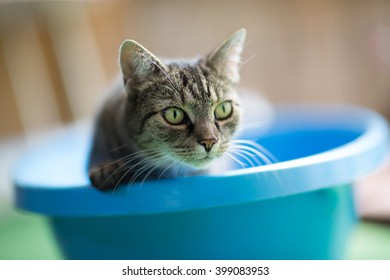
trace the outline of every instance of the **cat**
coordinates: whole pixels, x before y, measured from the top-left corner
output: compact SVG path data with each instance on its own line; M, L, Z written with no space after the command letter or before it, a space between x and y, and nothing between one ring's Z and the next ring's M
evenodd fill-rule
M236 89L240 79L239 70L246 34L246 29L238 29L209 54L200 58L189 60L161 60L136 41L128 40L123 42L119 51L119 63L122 75L105 101L96 118L93 141L88 164L90 182L99 190L115 190L119 185L140 180L192 175L207 172L213 162L227 151L237 130L242 112L239 95Z

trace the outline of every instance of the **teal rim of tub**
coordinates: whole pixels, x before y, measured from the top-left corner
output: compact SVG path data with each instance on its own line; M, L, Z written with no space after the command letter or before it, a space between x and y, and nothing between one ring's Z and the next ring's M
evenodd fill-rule
M96 190L90 186L85 166L90 140L90 129L69 129L52 138L40 146L26 153L20 160L15 168L14 181L16 192L16 204L18 208L52 216L106 216L155 214L217 207L251 202L303 193L337 185L353 182L377 168L387 158L389 147L389 131L387 122L382 116L370 110L361 107L341 105L287 105L276 107L274 118L270 127L263 129L245 130L239 138L254 139L261 144L268 142L276 148L270 150L271 153L288 143L296 131L317 136L292 147L287 146L280 150L277 163L248 168L230 170L220 175L207 175L148 181L118 188L115 192L104 193ZM329 147L325 145L344 134L349 136L339 143L331 143ZM313 146L317 146L322 141L324 145L319 149L309 150ZM283 159L283 154L290 154L290 158ZM297 156L294 155L293 149L297 149Z

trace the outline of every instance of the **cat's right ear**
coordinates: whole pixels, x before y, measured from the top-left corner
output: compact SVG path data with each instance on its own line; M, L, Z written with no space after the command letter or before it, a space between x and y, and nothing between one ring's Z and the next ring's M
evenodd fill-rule
M152 75L158 72L166 72L167 68L159 59L144 47L140 44L135 41L131 40L125 40L122 44L120 48L119 55L119 62L121 69L125 85L134 86L141 83L146 80Z

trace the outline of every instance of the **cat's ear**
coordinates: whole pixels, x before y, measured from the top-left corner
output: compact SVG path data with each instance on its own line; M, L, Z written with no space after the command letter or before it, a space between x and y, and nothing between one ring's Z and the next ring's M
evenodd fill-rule
M238 83L240 78L239 73L239 67L241 60L241 54L243 49L246 36L246 30L242 28L238 30L231 35L219 46L207 56L206 61L207 65L215 71L216 71L219 77L225 78L229 80L233 83Z
M157 57L140 44L135 41L131 40L125 40L122 44L120 48L119 55L119 62L124 80L126 84L134 85L142 82L148 79L150 75L154 74L158 72L166 72L167 68Z

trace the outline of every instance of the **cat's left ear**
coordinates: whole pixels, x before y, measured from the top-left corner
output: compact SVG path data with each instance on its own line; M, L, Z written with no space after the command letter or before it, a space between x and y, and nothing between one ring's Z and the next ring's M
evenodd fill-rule
M167 72L167 67L153 54L140 44L135 41L131 40L125 40L122 44L120 48L119 55L119 61L125 83L127 85L133 86L147 80L152 75L159 72Z
M207 65L215 71L216 71L219 77L225 78L229 80L234 84L238 83L240 78L239 73L239 67L241 60L241 54L243 49L246 36L246 30L243 28L238 30L231 35L219 46L212 52L207 56L206 61Z

